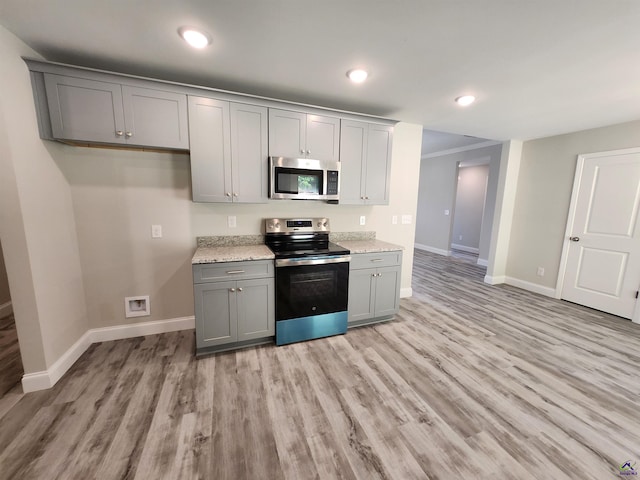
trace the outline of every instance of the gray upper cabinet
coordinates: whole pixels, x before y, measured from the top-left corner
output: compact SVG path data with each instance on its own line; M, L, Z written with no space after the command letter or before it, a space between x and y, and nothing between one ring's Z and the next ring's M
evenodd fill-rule
M197 202L224 203L232 202L247 203L263 203L267 201L267 111L265 107L241 104L209 98L189 96L189 127L193 200Z
M311 158L320 160L339 161L340 118L275 109L269 109L269 155L276 156L299 158Z
M342 120L340 140L341 182L340 204L356 204L385 205L389 203L390 174L391 164L391 152L393 132L393 126L349 120Z
M59 139L96 143L122 144L134 146L146 146L160 148L189 149L186 95L149 88L137 87L108 82L44 73L44 80L53 136Z

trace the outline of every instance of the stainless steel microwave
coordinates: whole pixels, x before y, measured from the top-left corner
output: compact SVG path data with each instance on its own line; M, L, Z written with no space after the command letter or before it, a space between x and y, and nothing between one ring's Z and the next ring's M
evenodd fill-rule
M335 162L307 159L279 157L269 157L269 197L273 199L290 199L338 201L340 188L340 162Z

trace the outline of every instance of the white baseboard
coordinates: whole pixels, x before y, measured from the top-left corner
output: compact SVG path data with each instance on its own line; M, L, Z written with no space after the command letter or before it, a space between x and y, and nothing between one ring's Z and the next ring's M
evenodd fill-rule
M537 284L530 282L507 276L505 282L509 285L513 286L529 291L546 296L554 298L556 297L555 288L547 287Z
M478 265L487 267L488 265L488 261L489 260L485 259L478 258L477 263Z
M450 248L470 253L479 254L479 250L478 248L470 247L462 245L452 243Z
M451 256L451 251L449 250L445 250L421 244L415 243L414 246L417 249L430 252L433 253L446 256Z
M506 276L503 275L499 276L493 276L485 275L484 279L484 283L486 283L492 285L506 283Z
M400 291L400 298L407 298L412 296L412 288L410 287L406 287L408 288L401 288Z
M11 300L5 303L0 305L0 318L3 318L13 313L12 304Z
M89 347L92 343L96 343L148 335L191 329L195 328L195 321L194 316L171 319L115 326L94 329L90 329L63 354L51 367L44 371L24 374L22 380L23 389L25 393L51 388L71 367Z

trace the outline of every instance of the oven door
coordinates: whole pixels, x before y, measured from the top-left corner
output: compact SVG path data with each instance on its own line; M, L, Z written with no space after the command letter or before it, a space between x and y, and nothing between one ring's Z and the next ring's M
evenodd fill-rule
M348 296L349 268L350 256L346 255L338 256L313 257L303 257L291 259L276 259L276 321L335 313L336 312L347 312Z

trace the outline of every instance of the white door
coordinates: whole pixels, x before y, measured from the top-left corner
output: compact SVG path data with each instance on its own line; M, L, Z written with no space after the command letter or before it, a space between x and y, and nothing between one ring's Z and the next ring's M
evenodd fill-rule
M564 278L561 282L561 298L626 318L633 318L637 302L636 297L640 284L640 229L638 225L638 213L640 201L640 149L579 155L562 260L565 264Z

